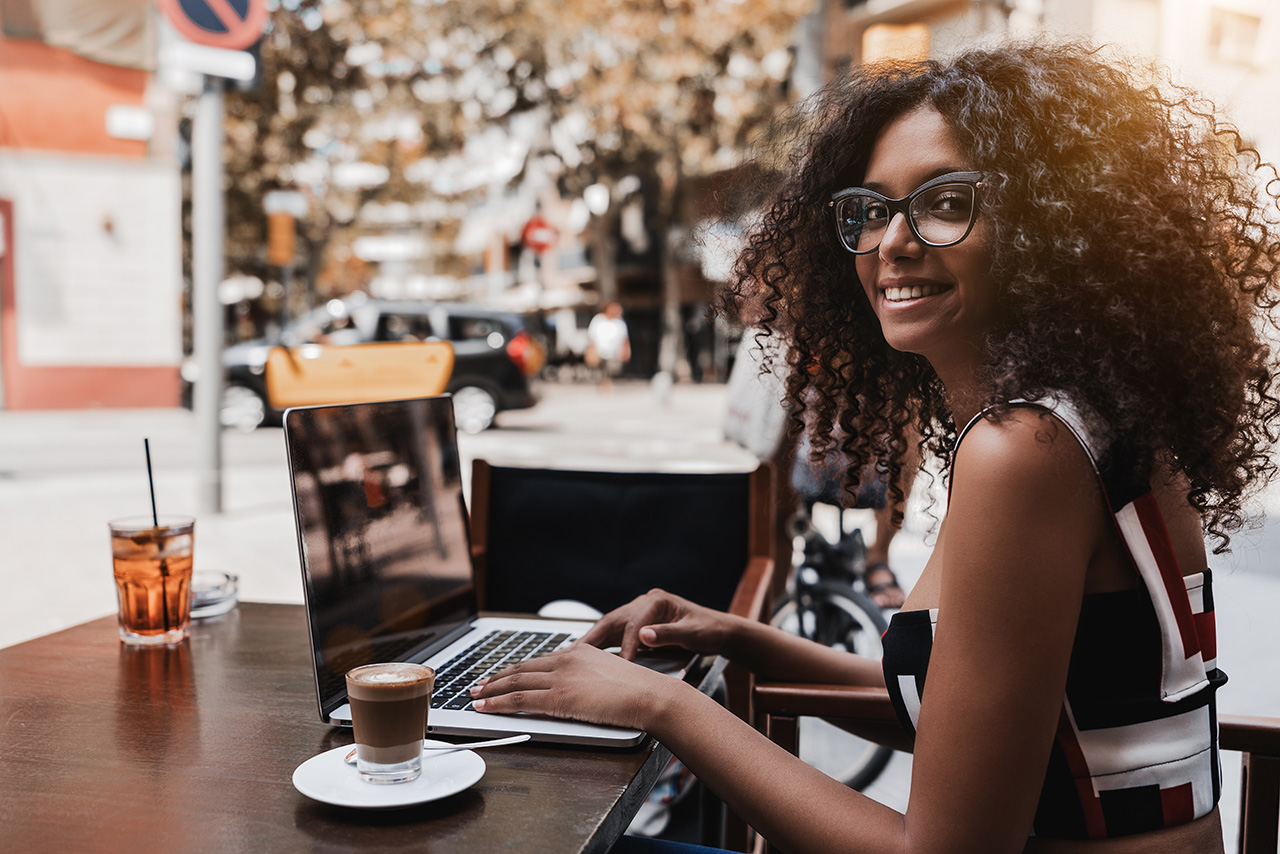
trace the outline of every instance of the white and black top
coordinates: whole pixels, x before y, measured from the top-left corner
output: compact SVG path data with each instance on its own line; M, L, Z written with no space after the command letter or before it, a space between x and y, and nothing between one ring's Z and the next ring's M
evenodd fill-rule
M1152 831L1188 823L1211 812L1219 800L1221 773L1218 750L1215 692L1227 679L1217 667L1211 571L1182 577L1158 504L1147 482L1135 483L1130 462L1117 443L1110 443L1105 465L1082 419L1069 403L1053 400L1013 403L1050 411L1079 440L1089 454L1119 531L1144 584L1129 590L1084 595L1058 727L1033 826L1034 835L1045 838L1098 839ZM938 609L895 613L884 637L883 664L886 684L903 726L914 735L921 705ZM984 411L961 431L958 444Z

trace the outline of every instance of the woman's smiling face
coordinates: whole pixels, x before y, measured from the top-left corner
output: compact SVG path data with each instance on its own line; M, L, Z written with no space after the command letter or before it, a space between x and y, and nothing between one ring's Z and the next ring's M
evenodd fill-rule
M885 230L878 250L856 258L856 271L889 345L900 351L924 355L944 379L958 371L973 371L984 360L983 343L986 333L997 323L1000 314L996 288L990 277L989 227L980 211L970 234L958 244L941 248L925 245L910 231L904 214L896 215ZM927 181L945 173L973 171L973 165L938 112L927 104L903 115L888 125L872 149L863 186L889 198L903 198Z

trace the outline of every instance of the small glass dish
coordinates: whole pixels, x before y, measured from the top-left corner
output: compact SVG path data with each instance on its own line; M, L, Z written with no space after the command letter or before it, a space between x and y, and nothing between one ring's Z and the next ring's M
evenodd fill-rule
M194 572L192 576L192 592L191 619L200 619L224 614L237 606L239 575L206 570Z

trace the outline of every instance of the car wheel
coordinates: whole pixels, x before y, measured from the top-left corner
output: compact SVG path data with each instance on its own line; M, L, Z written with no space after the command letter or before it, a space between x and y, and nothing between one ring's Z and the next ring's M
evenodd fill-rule
M264 422L266 415L266 403L254 390L242 385L231 384L224 387L220 412L220 422L223 427L231 427L246 433L251 432Z
M497 404L495 398L489 391L477 386L466 386L453 391L453 402L456 423L459 429L469 434L480 433L492 425L497 412Z

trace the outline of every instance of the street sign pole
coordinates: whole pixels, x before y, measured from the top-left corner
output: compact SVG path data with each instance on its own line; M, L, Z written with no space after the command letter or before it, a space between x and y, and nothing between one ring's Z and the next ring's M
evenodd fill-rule
M246 0L236 3L225 0L156 0L165 17L191 45L174 44L162 54L161 61L175 67L203 72L203 85L192 127L192 274L193 351L197 372L193 393L193 408L197 424L197 508L205 514L223 511L221 425L220 413L223 383L224 310L217 292L224 276L223 105L224 77L243 80L253 78L255 64L251 55L239 53L260 39L269 15L265 0Z
M217 289L224 277L224 238L225 220L223 194L223 79L206 75L192 126L192 273L193 348L198 372L193 392L193 408L197 425L197 506L201 513L221 513L223 504L221 428L220 412L223 389L223 364L224 315Z

